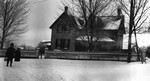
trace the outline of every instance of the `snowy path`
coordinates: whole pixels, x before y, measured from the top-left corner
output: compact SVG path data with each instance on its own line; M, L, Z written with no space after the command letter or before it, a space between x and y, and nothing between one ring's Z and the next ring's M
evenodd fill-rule
M140 62L136 62L128 64L129 63L124 62L106 61L89 61L67 60L49 59L21 59L21 62L15 62L13 63L13 67L6 67L6 62L3 61L3 58L0 58L0 81L150 81L150 62L149 60L147 64L141 64Z

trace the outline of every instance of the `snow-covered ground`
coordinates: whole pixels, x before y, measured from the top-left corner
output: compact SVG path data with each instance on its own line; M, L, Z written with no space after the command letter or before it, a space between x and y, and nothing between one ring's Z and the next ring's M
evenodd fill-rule
M72 60L68 60L50 59L21 59L21 62L15 62L13 63L13 67L6 67L6 62L3 61L3 58L0 58L0 81L150 81L150 61L149 59L147 64L142 64L139 62L128 63L124 62L108 61L96 61Z

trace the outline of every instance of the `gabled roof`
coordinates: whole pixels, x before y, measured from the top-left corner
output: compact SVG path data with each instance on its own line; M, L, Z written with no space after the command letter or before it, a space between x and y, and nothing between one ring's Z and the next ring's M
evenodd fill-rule
M76 26L77 26L77 24L74 16L71 15L67 13L63 12L57 19L49 28L51 28L57 23L59 19L61 19L62 16L67 16L65 17L70 20L68 21L72 21L70 22Z
M54 22L49 28L52 28L58 21L65 13L63 12Z
M125 24L123 23L121 23L123 18L122 17L124 15L119 16L97 16L96 18L96 22L101 25L97 25L100 26L102 25L100 24L105 24L105 27L101 29L106 30L118 30L121 24ZM65 16L68 20L69 18L69 20L73 25L74 23L74 26L80 29L82 29L84 27L85 23L83 19L79 18L77 18L68 13L64 11L58 18L50 27L51 28L57 23L59 19L61 19L62 16Z
M114 21L112 21L108 22L104 28L104 30L118 30L120 26L121 22L121 18L120 20Z
M122 17L114 16L100 16L96 18L97 25L98 24L105 24L105 27L101 29L108 30L118 30L120 26L122 19ZM83 20L79 19L76 19L76 22L79 27L77 28L81 28L79 29L83 28L83 25L85 25ZM97 26L102 26L100 25L99 25Z

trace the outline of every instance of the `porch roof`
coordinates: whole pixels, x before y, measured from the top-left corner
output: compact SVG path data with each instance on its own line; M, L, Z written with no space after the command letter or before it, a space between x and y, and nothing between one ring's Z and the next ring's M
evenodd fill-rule
M93 41L106 42L115 42L115 40L114 40L109 37L101 37L99 38L93 37ZM88 41L88 40L87 36L81 36L75 39L78 41Z

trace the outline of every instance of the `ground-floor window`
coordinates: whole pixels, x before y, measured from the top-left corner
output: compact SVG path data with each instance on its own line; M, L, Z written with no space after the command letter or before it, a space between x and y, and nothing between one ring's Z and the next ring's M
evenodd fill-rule
M69 49L70 41L70 39L56 39L56 49L61 49L65 50Z

